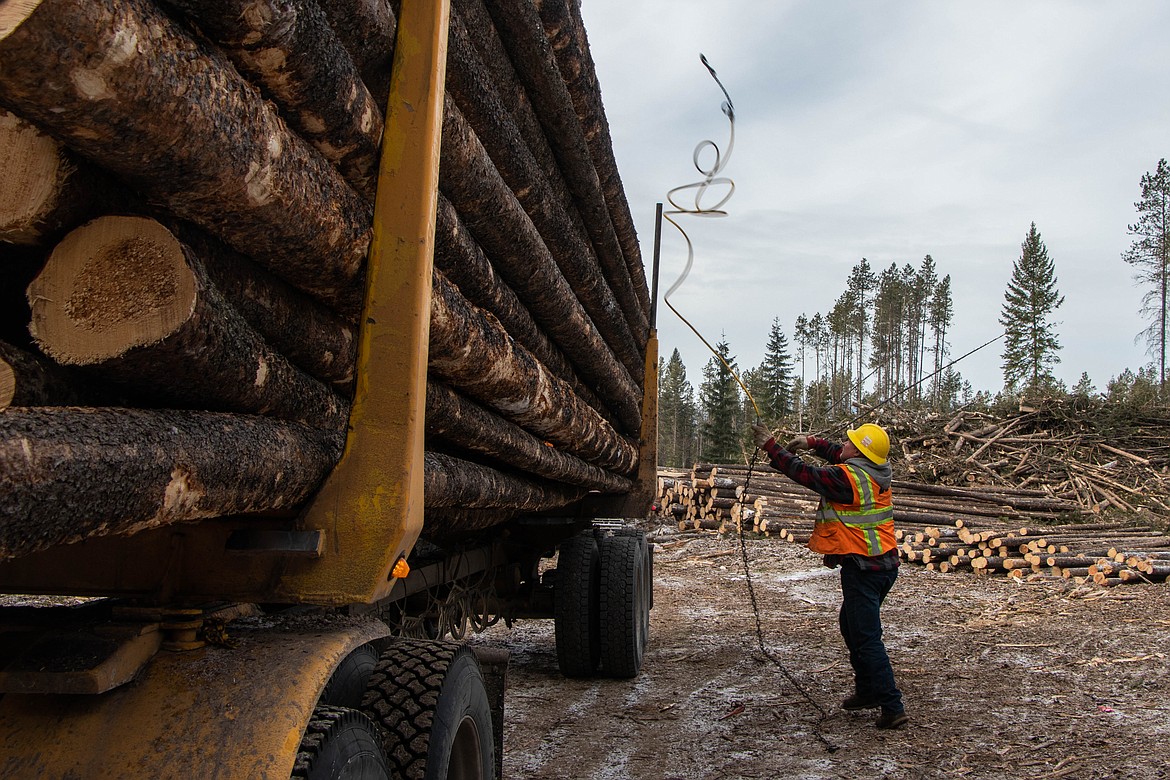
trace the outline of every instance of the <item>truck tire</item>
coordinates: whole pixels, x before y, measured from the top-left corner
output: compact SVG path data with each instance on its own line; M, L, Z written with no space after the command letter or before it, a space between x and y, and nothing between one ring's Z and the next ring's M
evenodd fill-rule
M568 677L588 677L598 669L601 661L601 635L599 599L600 573L598 546L592 533L588 531L565 540L560 546L553 596L554 602L554 628L558 665L561 673Z
M389 780L392 776L382 746L382 737L377 726L365 715L353 709L318 704L302 739L291 776L292 780Z
M395 776L410 780L494 780L496 763L491 709L482 674L474 654L468 647L448 642L401 639L384 651L367 688L363 710L382 725L386 734L385 753Z
M379 659L378 650L368 643L356 648L341 662L328 681L318 700L318 705L329 705L360 710L367 685Z
M600 619L602 639L602 669L608 676L616 678L633 678L640 670L647 641L649 607L647 593L648 568L643 540L623 534L603 537L599 542L600 564Z
M648 637L649 623L649 613L653 608L653 547L647 538L645 533L633 526L624 526L612 529L612 535L619 536L631 536L637 538L642 545L645 559L646 573L645 580L647 600L645 614L646 631Z

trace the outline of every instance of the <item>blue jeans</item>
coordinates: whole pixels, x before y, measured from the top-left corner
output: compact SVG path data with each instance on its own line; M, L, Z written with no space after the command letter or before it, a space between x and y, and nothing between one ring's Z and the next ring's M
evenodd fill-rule
M848 650L855 677L856 692L864 699L878 703L884 712L898 713L904 711L901 693L896 686L892 668L882 637L880 607L897 578L897 569L878 571L862 570L852 563L844 562L841 567L841 580L843 600L839 615L840 630Z

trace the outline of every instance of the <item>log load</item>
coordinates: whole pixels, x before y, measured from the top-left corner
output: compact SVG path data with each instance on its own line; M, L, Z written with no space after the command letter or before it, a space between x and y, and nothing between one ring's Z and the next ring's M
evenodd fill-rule
M397 26L396 16L388 0L329 0L321 5L331 26L352 59L375 103L383 112L388 100Z
M0 241L31 246L48 246L67 231L105 210L127 206L131 200L124 187L116 183L112 177L73 154L66 148L14 113L0 109L0 168L5 174L0 180Z
M580 498L586 491L580 488L539 482L505 473L482 465L434 452L426 452L425 459L426 503L428 507L472 509L491 508L495 509L546 510L566 505Z
M503 178L517 197L588 312L634 376L640 371L639 346L632 335L631 318L638 318L640 331L646 330L645 318L634 296L628 273L624 265L603 275L600 258L596 255L587 235L580 230L529 148L499 96L458 14L453 12L451 21L447 81L447 88ZM623 281L623 305L619 306L618 286Z
M395 16L387 0L287 3L276 0L174 0L164 12L150 0L24 0L0 4L0 102L45 130L68 158L108 172L121 188L144 195L152 218L109 215L115 199L90 196L87 205L103 216L60 239L46 268L27 288L32 314L20 302L14 337L31 330L41 351L86 379L112 380L122 402L169 411L69 407L70 414L27 417L25 408L9 408L15 436L39 453L61 448L74 430L94 452L78 452L70 507L82 506L91 489L103 516L67 521L77 511L58 503L51 522L22 504L0 508L0 520L34 541L0 548L0 555L21 555L50 545L216 515L284 510L301 503L335 460L352 387L364 258L372 228L371 179L393 48ZM525 513L557 511L590 493L625 494L637 467L648 296L636 249L626 252L578 119L560 129L543 126L482 0L458 0L453 19L431 304L424 537L454 539ZM306 447L326 436L328 458L308 453L304 478L273 487L258 463L252 477L276 498L233 497L228 470L260 455L230 442L230 437L262 437L283 430ZM124 516L115 517L114 500L91 484L105 472L99 452L118 449L135 436L159 446L142 455L178 474L170 492L183 507L167 508L167 486L147 468ZM231 433L210 433L199 469L225 491L188 513L186 448L217 420L230 420ZM28 283L22 271L5 279L13 291ZM35 403L77 403L53 392ZM736 522L726 506L717 506L720 524ZM40 269L52 240L29 261ZM586 150L579 159L563 159L563 149ZM32 480L30 497L50 482ZM557 74L551 54L541 66ZM43 539L29 529L46 522Z
M626 265L637 299L645 304L648 300L646 279L633 220L614 156L611 138L603 107L601 92L578 3L555 0L537 4L543 26L560 73L566 84L593 161L608 214L622 248ZM586 202L592 198L592 187L579 188L578 198Z
M621 474L630 474L637 464L637 448L618 434L598 413L573 394L564 382L544 372L538 362L504 330L493 316L471 305L437 270L434 275L430 331L431 347L429 370L456 388L515 423L543 437L586 461Z
M87 366L133 393L184 407L265 414L341 431L344 427L349 407L341 398L274 351L241 317L210 282L197 257L158 222L140 217L102 217L72 232L56 247L47 265L28 290L34 317L30 329L42 351L63 365Z
M440 194L438 198L434 265L445 274L473 304L492 313L510 334L555 375L569 383L573 391L612 422L616 418L605 403L579 377L574 367L564 353L534 321L530 312L511 288L499 276L482 250L460 221L454 207ZM628 416L623 423L630 429L640 418Z
M325 306L201 231L181 225L175 231L181 242L190 247L202 262L212 282L242 316L275 348L292 362L319 380L345 389L352 383L356 357L356 335L354 327Z
M194 222L300 288L354 315L361 301L359 279L369 241L371 209L320 154L292 132L259 90L244 80L221 52L194 38L147 0L31 0L6 4L0 22L0 101L181 217Z
M278 0L167 0L182 10L225 51L239 70L279 105L283 115L296 132L332 162L358 192L372 202L377 178L377 160L382 132L383 113L365 86L355 65L316 0L291 3Z
M187 411L57 407L40 409L7 409L0 418L0 560L101 534L126 534L168 524L234 514L293 509L314 491L341 455L343 433L260 417Z
M640 398L629 364L620 361L579 299L519 201L502 178L451 97L445 101L439 188L455 207L465 225L542 327L566 353L575 355L579 372L601 392L614 388L604 398L619 416L641 419L636 399Z
M633 486L630 480L599 468L558 449L554 448L520 428L463 397L448 387L436 382L429 382L427 386L427 435L439 436L462 448L503 462L511 466L547 479L609 493L627 492Z

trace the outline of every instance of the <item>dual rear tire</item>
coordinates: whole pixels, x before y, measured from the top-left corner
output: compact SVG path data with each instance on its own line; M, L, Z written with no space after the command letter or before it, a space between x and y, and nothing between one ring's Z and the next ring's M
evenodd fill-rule
M652 604L652 564L649 545L644 535L632 528L588 530L563 542L560 549L554 589L554 616L558 664L563 674L570 677L589 677L600 669L607 677L632 678L640 671L649 633L649 615Z

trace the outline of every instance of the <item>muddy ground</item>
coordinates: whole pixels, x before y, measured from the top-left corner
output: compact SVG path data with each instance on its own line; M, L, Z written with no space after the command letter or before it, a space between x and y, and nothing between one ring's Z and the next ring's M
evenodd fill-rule
M883 611L887 645L912 721L903 731L877 731L874 711L846 714L837 705L851 690L851 672L836 625L840 581L811 551L772 538L746 541L767 647L784 669L760 653L736 538L703 536L676 544L662 540L656 552L655 597L650 644L641 676L634 680L566 680L558 674L551 620L497 626L472 640L511 649L505 735L505 777L514 780L647 778L1170 778L1170 586L1149 584L1106 589L932 572L905 564Z

